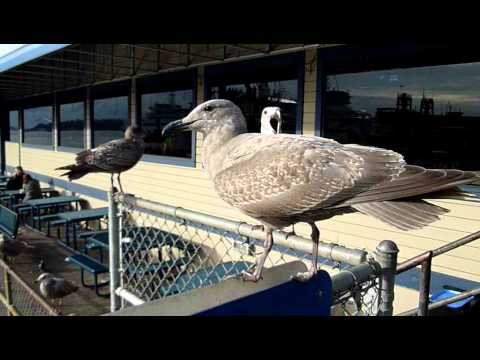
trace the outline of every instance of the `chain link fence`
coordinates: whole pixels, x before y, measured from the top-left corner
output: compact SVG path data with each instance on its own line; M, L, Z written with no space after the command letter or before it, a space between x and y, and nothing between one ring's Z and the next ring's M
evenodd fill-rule
M209 286L231 277L240 276L243 271L254 270L256 257L263 252L264 232L253 230L250 224L231 221L126 195L116 196L119 219L120 249L119 247L120 288L144 302L155 300ZM333 281L336 275L351 273L354 279L334 295L332 314L346 316L366 316L377 315L379 300L379 278L374 266L367 267L367 274L360 282L356 280L355 266L373 262L372 257L362 250L347 249L341 246L321 243L319 249L319 268L328 271ZM298 260L303 261L308 269L311 264L311 240L276 231L274 234L275 244L265 264L266 268ZM122 296L122 308L132 306Z
M0 316L56 316L57 314L51 306L47 303L24 281L2 260L0 260Z

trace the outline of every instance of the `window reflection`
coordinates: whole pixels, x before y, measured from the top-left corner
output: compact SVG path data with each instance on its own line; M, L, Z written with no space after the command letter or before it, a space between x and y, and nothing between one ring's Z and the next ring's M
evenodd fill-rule
M19 126L18 124L19 120L19 116L18 111L10 111L9 114L9 141L12 142L18 142L19 140Z
M43 145L48 146L52 145L52 106L43 107L24 109L24 143L28 144Z
M59 145L62 146L77 148L84 148L84 135L85 113L85 106L84 102L79 102L75 103L65 104L60 105L59 120Z
M287 133L296 133L296 126L298 99L298 80L288 80L284 81L260 82L255 82L240 84L230 84L211 87L211 98L217 99L220 98L230 100L240 107L246 119L249 132L260 132L260 125L261 113L264 108L268 106L276 106L282 108L282 132Z
M434 168L460 168L466 170L480 170L480 160L476 154L476 135L480 129L480 89L478 78L480 71L480 63L450 65L379 71L351 74L332 75L327 78L325 135L344 143L355 143L383 147L397 151L404 155L408 163Z
M169 123L184 117L193 109L193 90L183 90L179 91L162 92L142 95L141 100L141 109L142 127L146 134L146 149L145 153L149 154L187 158L191 158L192 154L191 143L192 145L192 132L174 134L163 138L160 131Z
M94 135L93 133L94 141L94 148L109 141L116 139L123 138L126 129L128 125L129 114L128 113L128 96L123 96L119 97L94 100Z

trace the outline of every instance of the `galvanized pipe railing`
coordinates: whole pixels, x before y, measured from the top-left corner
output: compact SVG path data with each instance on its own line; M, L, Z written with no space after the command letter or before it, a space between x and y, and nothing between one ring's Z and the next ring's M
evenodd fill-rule
M476 240L480 239L480 230L467 236L447 244L434 250L428 251L417 256L402 263L397 267L396 274L398 275L421 265L421 275L419 281L419 305L417 309L413 309L404 313L399 315L407 316L409 314L416 314L419 316L427 316L432 307L429 303L431 273L432 259L437 256L444 254ZM442 305L445 301L437 303ZM441 307L436 305L433 309Z
M475 289L463 292L462 293L447 299L439 301L428 306L428 311L430 311L452 304L456 302L461 301L470 297L480 295L480 288L476 288L478 289ZM396 315L398 316L414 316L418 313L417 309L413 309L399 314Z
M248 224L244 222L234 221L181 208L137 198L131 195L123 194L118 194L118 200L137 208L141 208L159 213L180 219L191 221L214 227L229 232L263 241L265 240L265 233L259 230L255 230L253 225ZM318 248L318 255L329 260L355 266L364 263L367 259L368 252L356 249L350 249L340 245L326 243L320 242ZM273 234L275 244L283 246L306 253L311 254L312 248L312 244L311 240L299 236L287 234L281 231L275 231Z

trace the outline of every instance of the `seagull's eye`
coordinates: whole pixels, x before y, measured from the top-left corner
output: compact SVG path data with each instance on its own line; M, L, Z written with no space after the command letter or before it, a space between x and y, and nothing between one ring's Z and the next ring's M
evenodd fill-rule
M267 115L267 111L264 111L264 115Z
M213 108L210 106L208 105L204 107L204 111L208 112L212 111Z

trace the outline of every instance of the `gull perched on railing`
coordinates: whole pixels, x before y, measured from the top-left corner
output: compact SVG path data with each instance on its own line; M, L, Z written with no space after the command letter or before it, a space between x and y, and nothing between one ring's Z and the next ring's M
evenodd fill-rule
M144 135L143 131L139 127L133 126L129 126L126 130L123 139L114 140L101 145L96 148L82 151L77 154L74 164L54 169L57 170L70 170L60 176L68 176L70 181L78 179L90 173L111 173L111 186L114 187L113 180L116 173L117 179L122 194L123 190L120 180L121 173L127 171L137 164L143 155L145 148L145 144L143 139Z
M281 132L282 121L281 110L279 107L267 107L263 109L261 117L261 134L280 134Z
M61 313L63 302L63 298L75 292L80 288L69 281L61 277L55 276L52 274L44 272L37 278L35 282L39 284L39 288L42 295L46 298L52 301L57 312Z
M204 134L203 156L206 169L218 195L225 201L249 216L261 222L266 235L265 250L258 259L254 274L244 273L243 278L249 281L259 281L266 258L273 245L273 231L301 222L307 223L312 227L313 261L310 270L295 277L298 281L307 281L316 274L319 236L320 232L315 222L338 215L356 211L372 216L381 221L402 230L410 230L422 228L435 221L448 210L420 200L423 195L454 188L458 185L471 183L479 178L474 173L455 170L428 170L421 167L407 165L401 154L385 149L355 145L343 145L331 139L298 135L282 134L268 135L257 133L248 133L244 116L239 108L229 100L209 100L199 105L184 118L169 124L163 129L163 133L196 130Z

